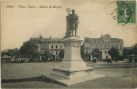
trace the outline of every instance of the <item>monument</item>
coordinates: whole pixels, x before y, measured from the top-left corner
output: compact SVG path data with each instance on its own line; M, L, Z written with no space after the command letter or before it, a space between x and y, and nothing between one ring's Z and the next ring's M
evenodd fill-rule
M73 10L67 9L68 15L67 17L66 15L66 25L67 23L66 33L64 39L64 58L63 60L58 67L53 68L53 71L48 75L46 75L46 77L55 81L62 84L66 85L70 85L82 82L89 80L92 80L98 78L104 77L104 75L94 73L93 70L93 68L89 67L87 67L85 62L83 62L83 60L81 58L80 52L80 48L82 40L80 40L80 38L77 34L78 25L79 21L79 17L78 16L75 12L75 10Z

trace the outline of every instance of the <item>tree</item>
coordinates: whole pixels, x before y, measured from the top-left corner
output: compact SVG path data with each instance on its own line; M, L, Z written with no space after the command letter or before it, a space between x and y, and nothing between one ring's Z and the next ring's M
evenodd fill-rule
M132 51L134 55L137 55L137 44L136 44L132 47Z
M58 53L60 54L58 55L60 60L62 60L64 57L64 50L62 50Z
M137 42L132 48L132 50L134 57L134 61L137 62Z
M132 53L132 49L130 48L125 47L123 50L123 58L128 58L130 54L131 56Z
M112 47L108 52L108 53L111 57L113 61L114 58L116 61L116 63L119 56L119 52L117 48Z
M91 55L92 53L92 57L101 58L101 51L99 49L95 48L92 52Z
M33 43L32 41L28 41L26 42L21 46L19 51L21 56L28 58L33 58L31 59L38 57L40 55L38 51L38 46Z
M19 52L17 51L19 51L16 47L15 49L11 49L5 50L1 52L1 55L7 55L13 57L11 56L16 56L14 57L18 56Z
M82 60L83 59L85 59L84 49L84 45L81 45L80 50Z
M4 60L7 61L9 61L5 59L10 58L11 58L12 61L17 61L17 58L19 58L19 50L17 48L13 49L4 50L1 52L1 56L3 60L2 61Z

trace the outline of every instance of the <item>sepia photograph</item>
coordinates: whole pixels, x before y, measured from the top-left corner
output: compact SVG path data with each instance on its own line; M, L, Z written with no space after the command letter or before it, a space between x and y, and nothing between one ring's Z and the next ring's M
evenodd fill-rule
M0 57L1 61L1 89L19 89L23 88L48 89L78 89L80 88L85 89L89 89L91 88L96 89L100 88L105 89L136 89L137 87L137 5L137 0L0 0L1 15L0 20L1 20L0 31L1 37L0 41L1 45L0 49L1 55Z

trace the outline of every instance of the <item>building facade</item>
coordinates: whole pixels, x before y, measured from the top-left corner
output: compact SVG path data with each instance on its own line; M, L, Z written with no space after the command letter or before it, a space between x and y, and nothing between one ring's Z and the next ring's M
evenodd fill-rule
M40 35L39 37L35 38L30 38L30 40L34 42L38 47L38 51L42 54L43 54L47 51L49 51L53 56L56 61L58 58L59 52L64 49L63 38L54 38L50 37L48 38L44 38Z
M110 57L110 55L108 53L109 50L113 47L117 48L119 50L120 54L122 54L123 46L123 41L122 39L114 38L110 38L112 37L108 34L104 35L100 35L102 36L98 38L87 38L89 37L84 38L83 48L82 48L83 50L81 51L85 54L91 54L94 49L99 49L101 52L101 59L106 59L106 55L109 59ZM54 38L50 37L48 38L44 38L40 35L39 37L35 38L30 38L30 40L34 42L38 47L38 49L40 53L44 53L45 51L49 51L54 57L55 60L59 59L58 58L59 52L62 50L64 50L64 47L63 38Z
M122 39L114 38L110 38L112 37L108 34L104 35L100 35L102 36L98 38L84 38L84 45L83 43L84 47L84 54L91 54L94 49L99 49L101 52L101 59L106 59L106 57L110 58L110 55L108 53L109 50L113 47L117 48L119 50L120 54L122 54L123 46L123 40Z

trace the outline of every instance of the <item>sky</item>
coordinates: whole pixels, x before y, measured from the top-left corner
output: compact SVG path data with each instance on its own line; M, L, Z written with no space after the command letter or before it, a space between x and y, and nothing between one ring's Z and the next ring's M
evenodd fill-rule
M34 0L33 2L30 0L10 0L6 1L1 2L1 49L3 50L5 49L18 48L26 41L33 37L39 37L40 33L45 38L50 36L52 37L56 37L60 38L64 36L66 31L66 14L67 16L66 8L75 9L76 13L79 17L78 35L83 39L86 37L97 38L101 36L101 34L110 34L112 38L118 38L123 39L124 43L124 46L131 46L137 43L137 24L135 23L133 24L129 23L124 26L123 26L111 17L116 16L117 16L115 11L113 10L118 7L117 6L115 2L115 0L67 0ZM40 8L40 6L46 6L44 7L55 6L59 8ZM33 6L33 8L27 7L29 6ZM137 11L137 6L136 9Z

